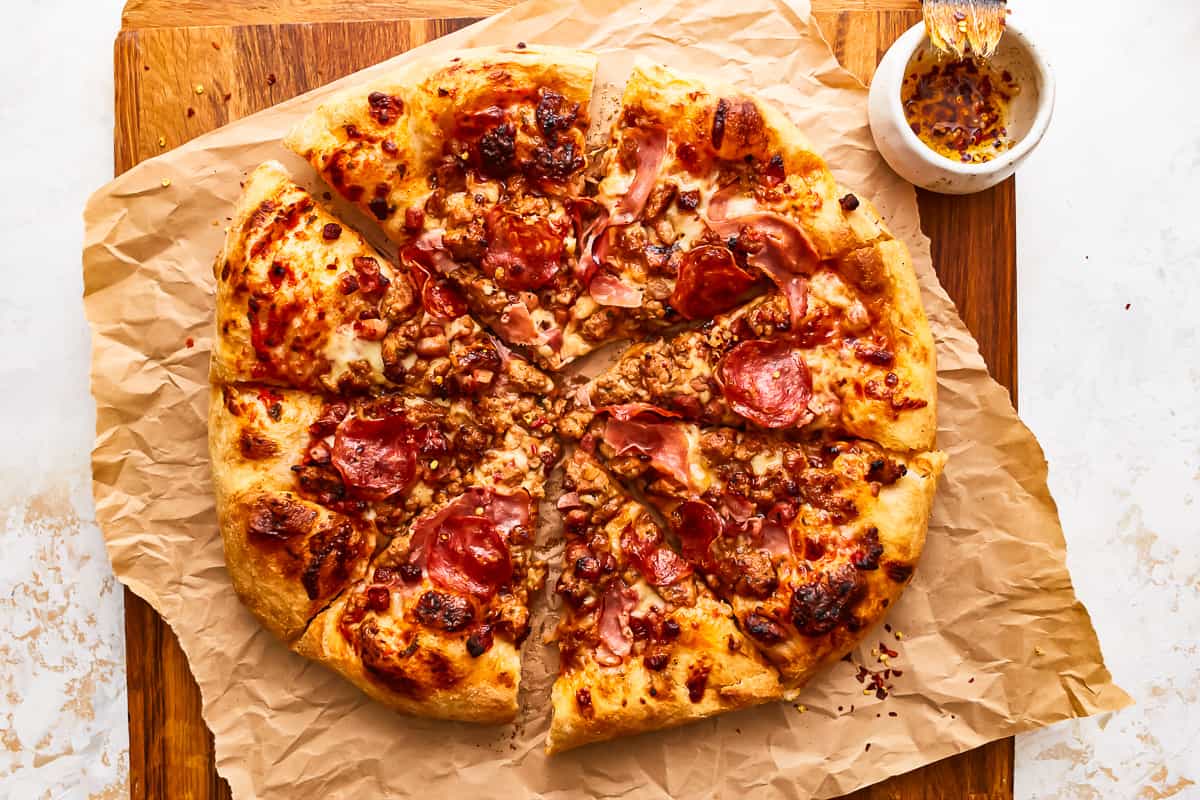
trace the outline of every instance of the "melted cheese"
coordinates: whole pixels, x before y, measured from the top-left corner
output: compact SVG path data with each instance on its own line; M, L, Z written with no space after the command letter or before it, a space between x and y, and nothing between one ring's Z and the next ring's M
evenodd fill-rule
M322 354L331 363L330 380L336 384L339 379L349 371L349 364L363 359L369 364L376 382L382 382L383 370L382 347L380 342L366 340L358 337L352 324L344 324L333 330Z

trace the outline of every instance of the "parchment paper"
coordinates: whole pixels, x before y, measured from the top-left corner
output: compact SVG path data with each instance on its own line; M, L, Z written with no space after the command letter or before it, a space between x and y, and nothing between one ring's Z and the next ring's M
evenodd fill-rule
M84 261L87 313L94 328L93 390L99 412L93 463L97 514L117 576L158 610L176 631L202 691L205 718L215 734L217 765L238 798L376 797L398 795L469 797L724 796L832 797L1021 730L1122 707L1131 700L1110 681L1088 615L1074 595L1042 451L987 368L934 274L912 189L889 171L875 150L866 123L866 90L837 64L802 0L658 0L620 5L610 0L535 1L207 135L131 170L95 194L87 205ZM549 625L544 602L526 647L522 718L501 729L402 718L371 702L333 673L288 652L244 611L229 584L214 514L206 442L207 377L213 308L212 264L243 175L266 158L282 159L302 181L317 185L311 171L281 147L279 137L335 88L437 50L519 41L588 47L602 54L601 82L620 83L637 54L758 91L784 108L828 158L841 182L871 198L912 251L939 348L939 445L950 454L920 567L901 602L847 663L837 663L804 692L799 707L781 703L546 759L542 750L555 655L540 642ZM892 667L890 697L880 700L856 678L860 664L876 671ZM879 660L880 641L898 655Z

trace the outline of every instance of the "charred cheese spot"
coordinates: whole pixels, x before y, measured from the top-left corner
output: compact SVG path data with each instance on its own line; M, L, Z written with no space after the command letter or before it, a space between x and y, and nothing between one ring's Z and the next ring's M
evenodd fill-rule
M243 457L248 460L260 460L272 457L279 453L279 444L263 434L258 433L247 427L241 431L239 438L239 448Z
M253 505L248 526L249 535L281 542L299 536L307 535L316 519L317 511L285 496L265 496L259 498Z

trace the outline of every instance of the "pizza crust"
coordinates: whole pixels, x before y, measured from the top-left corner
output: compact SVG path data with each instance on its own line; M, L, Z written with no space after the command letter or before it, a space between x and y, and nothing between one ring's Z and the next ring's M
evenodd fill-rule
M618 667L605 667L586 656L582 668L559 675L552 688L553 718L545 749L551 755L588 743L678 726L711 716L772 701L782 697L779 676L745 640L731 618L728 609L700 585L695 607L678 609L674 615L683 629L670 664L661 672L652 672L639 660L628 660ZM689 698L688 680L706 669L707 686L698 702ZM587 690L591 705L589 715L582 712L577 697L579 690ZM729 650L730 639L736 642L737 650Z
M333 669L373 699L400 713L430 718L492 724L508 723L516 716L520 674L519 650L512 644L498 639L487 652L476 660L467 655L460 638L449 638L423 628L418 632L407 621L388 618L381 626L380 640L409 641L414 635L419 645L417 651L406 659L411 687L407 692L396 691L368 672L361 656L339 628L339 621L346 605L346 597L341 597L313 620L293 649L299 654ZM453 684L445 685L452 676Z
M246 606L265 627L285 642L296 640L312 617L343 589L362 577L377 542L373 524L348 517L296 495L290 465L298 462L307 436L307 428L320 411L321 400L297 391L285 391L260 401L259 390L214 386L210 392L209 439L218 524L224 544L225 558L235 591ZM278 403L279 420L272 420L267 408ZM343 558L346 568L328 572Z

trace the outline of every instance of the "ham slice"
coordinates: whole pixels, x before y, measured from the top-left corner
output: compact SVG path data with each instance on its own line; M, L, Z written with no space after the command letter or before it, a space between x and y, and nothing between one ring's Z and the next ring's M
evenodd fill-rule
M763 236L763 245L758 251L747 254L747 263L767 275L788 298L793 327L803 318L807 309L807 285L803 277L812 274L821 264L807 236L795 221L778 213L767 211L757 211L734 217L725 217L728 204L738 189L735 183L717 192L710 201L707 211L707 223L714 232L725 238L738 236L746 228Z
M665 422L626 421L614 418L607 422L604 432L604 441L620 456L634 451L648 456L651 466L685 487L691 487L689 464L689 443L683 423Z
M591 280L589 284L589 293L596 302L602 305L626 308L636 308L642 305L644 289L629 286L623 282L615 275L607 270L600 270Z
M619 578L615 578L608 586L601 600L598 628L600 643L596 648L595 655L597 662L606 666L617 666L628 656L632 649L633 636L629 624L630 613L636 605L637 595Z
M614 226L626 225L636 220L641 214L658 177L660 167L666 153L667 137L665 130L659 128L645 129L638 128L625 131L625 135L634 138L637 143L637 163L634 179L618 203L610 224Z

